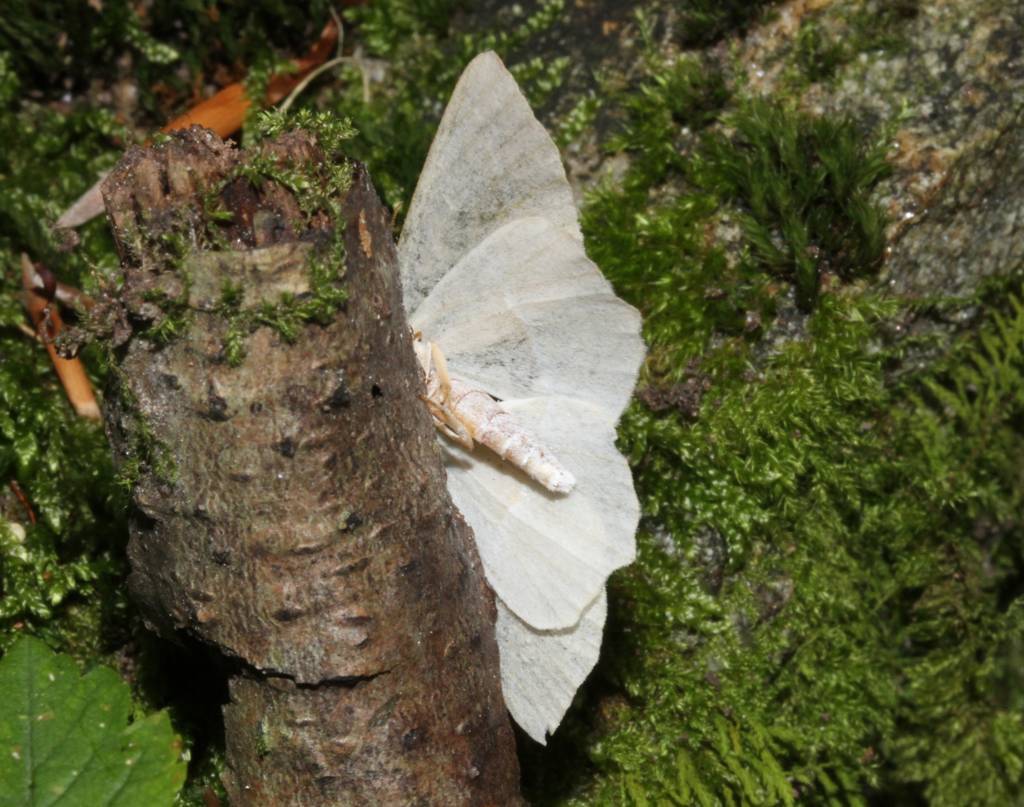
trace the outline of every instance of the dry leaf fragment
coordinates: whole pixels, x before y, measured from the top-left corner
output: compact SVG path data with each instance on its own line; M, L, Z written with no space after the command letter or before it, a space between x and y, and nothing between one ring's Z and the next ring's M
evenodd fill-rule
M99 407L83 365L78 358L66 359L58 355L53 342L63 326L60 315L55 305L35 289L37 272L29 257L22 252L23 302L38 335L44 343L61 382L75 411L80 416L98 420L101 416Z

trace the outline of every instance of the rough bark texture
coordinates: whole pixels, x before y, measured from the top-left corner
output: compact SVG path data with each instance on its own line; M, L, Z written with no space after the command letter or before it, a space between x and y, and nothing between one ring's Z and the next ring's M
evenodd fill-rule
M223 358L229 324L220 292L228 281L243 288L242 310L278 300L282 291L309 295L308 261L330 243L334 224L325 212L305 213L290 192L271 180L256 186L232 173L246 157L205 132L193 130L157 148L130 151L103 188L122 260L125 283L117 298L116 363L121 388L109 397L106 425L120 459L139 464L130 547L132 591L150 621L162 629L186 630L238 661L225 711L229 794L233 804L509 804L518 800L518 773L513 734L501 699L492 605L469 530L451 504L430 418L418 397L422 388L402 304L390 223L364 171L358 167L342 203L348 301L327 325L306 323L293 343L263 325L247 336L245 361L233 368ZM282 164L303 164L323 173L323 158L309 139L293 134L264 149ZM165 345L150 338L166 316L183 316L188 326ZM206 210L228 208L232 222L211 226Z

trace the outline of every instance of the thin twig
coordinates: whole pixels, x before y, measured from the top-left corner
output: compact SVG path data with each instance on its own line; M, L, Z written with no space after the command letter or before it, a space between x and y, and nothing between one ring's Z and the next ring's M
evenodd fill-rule
M283 113L287 112L293 102L307 87L312 81L324 72L340 64L349 63L354 63L358 69L362 66L352 57L339 56L319 66L304 77L296 86L285 100L280 106L280 111Z
M294 87L304 78L307 73L323 63L336 44L340 35L340 26L332 19L325 26L318 41L312 46L305 56L296 62L297 69L291 73L278 75L273 77L267 87L266 100L268 104L276 104L291 93Z
M18 329L26 336L34 341L38 341L41 345L45 343L37 332L24 323L18 323Z
M37 523L37 518L35 513L28 498L16 480L12 479L9 483L9 486L15 496L26 512L29 522L33 525Z
M343 56L344 38L344 28L342 20L333 6L329 6L328 9L336 28L338 32L338 40L335 51L337 57Z
M55 299L62 304L81 311L88 311L95 305L95 301L88 295L75 287L57 281L55 289ZM44 280L38 271L34 271L33 280L33 290L37 292L43 291L45 286Z

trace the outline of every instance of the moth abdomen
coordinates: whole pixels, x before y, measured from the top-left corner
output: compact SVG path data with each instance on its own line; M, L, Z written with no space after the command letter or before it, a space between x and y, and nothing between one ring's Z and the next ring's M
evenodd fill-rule
M575 485L575 478L553 455L489 394L453 378L451 382L450 400L452 408L459 418L467 427L473 439L493 451L502 459L511 463L553 492L569 493Z

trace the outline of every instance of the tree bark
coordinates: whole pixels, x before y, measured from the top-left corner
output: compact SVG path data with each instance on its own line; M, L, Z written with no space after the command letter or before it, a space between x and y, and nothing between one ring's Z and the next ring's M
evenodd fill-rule
M501 696L492 595L486 586L471 533L451 503L432 423L420 399L422 385L402 304L390 222L363 169L356 166L337 221L271 179L253 183L241 169L253 156L228 147L209 132L193 129L157 147L130 151L105 183L104 194L122 262L124 284L108 305L117 322L113 339L117 388L108 395L107 426L116 455L134 473L130 587L150 623L165 631L186 630L235 661L225 710L227 785L232 804L507 804L519 801L514 739ZM314 295L309 266L329 258L335 227L343 228L345 304L331 316L303 324L291 342L267 325L244 329L246 355L240 366L230 366L225 347L245 315L252 324L286 292L300 302ZM332 169L312 138L294 133L262 148L262 158L285 168L302 167L315 183ZM233 321L225 290L233 285L243 293Z

